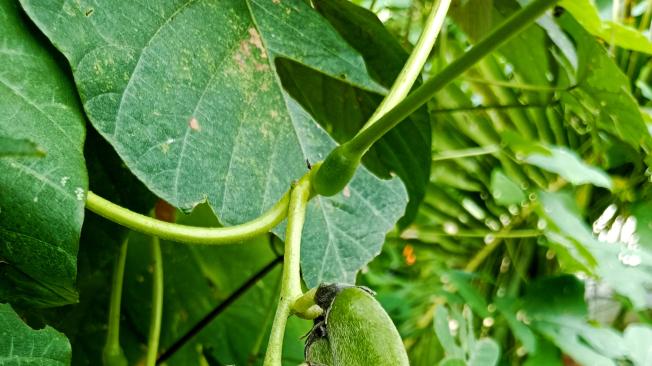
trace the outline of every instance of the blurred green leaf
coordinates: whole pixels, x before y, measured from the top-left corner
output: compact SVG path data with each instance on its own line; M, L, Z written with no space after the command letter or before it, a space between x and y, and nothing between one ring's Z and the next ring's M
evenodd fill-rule
M488 338L483 338L476 343L475 347L471 353L469 361L467 366L493 366L497 365L500 359L500 348L498 344L492 339Z
M449 358L447 357L440 361L439 366L467 366L467 364L463 359L457 358Z
M597 9L591 0L562 0L558 5L564 8L591 34L604 40L608 43L630 50L652 54L652 42L641 32L634 28L618 23L611 21L602 21Z
M652 145L652 138L643 120L637 102L630 92L629 80L600 43L569 16L565 15L560 18L564 29L568 32L576 43L578 59L578 66L576 78L577 87L562 93L561 101L565 108L578 112L584 113L581 119L592 128L597 128L616 136L636 149L642 147L649 150Z
M569 259L576 261L591 272L601 278L616 291L629 298L635 308L643 309L647 306L647 288L652 285L652 255L644 248L630 248L622 243L613 243L599 242L593 235L591 231L583 221L575 204L568 195L560 193L551 193L539 192L542 209L539 214L545 218L552 227L547 230L546 235L548 240L561 246L567 250L570 255Z
M635 203L634 203L631 209L632 214L636 219L636 234L639 238L638 243L647 249L652 251L652 201L640 201Z
M475 289L471 282L476 276L473 274L461 271L449 271L444 275L450 282L454 286L456 290L464 300L466 304L468 304L475 313L482 317L488 317L490 315L487 309L487 303L483 296Z
M525 349L530 353L536 353L540 352L535 334L531 328L518 319L517 315L519 304L517 298L510 298L504 297L496 299L495 304L497 309L506 320L515 337L520 341Z
M508 206L516 204L516 206L528 198L520 187L510 178L499 169L493 169L491 177L491 193L497 204Z
M564 366L564 362L562 360L561 354L554 344L547 340L543 338L539 338L535 341L537 341L536 352L530 352L526 360L523 365L526 366L537 366L541 365L552 366Z
M595 327L587 323L587 311L584 299L584 286L575 276L567 275L563 276L540 279L530 285L523 299L523 314L521 315L525 322L531 323L534 328L580 364L615 365L615 360L624 356L626 347L621 336L612 329Z
M534 165L551 172L558 174L566 180L575 185L587 184L588 183L600 187L612 189L612 182L610 177L603 171L582 161L576 153L564 147L549 146L547 148L548 154L544 154L536 153L527 155L524 159L527 163Z
M639 366L648 365L652 364L652 326L645 324L631 324L624 330L624 341L627 345L629 353L628 354L629 359L633 361L634 365Z
M445 306L439 305L435 308L434 330L439 340L446 355L453 358L464 358L464 351L456 344L454 337L451 333L449 322L451 321L448 310Z

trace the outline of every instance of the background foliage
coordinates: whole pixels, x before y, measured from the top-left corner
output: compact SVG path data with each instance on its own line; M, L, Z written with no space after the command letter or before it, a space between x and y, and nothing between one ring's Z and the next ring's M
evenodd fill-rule
M352 138L374 111L400 71L434 4L429 1L388 0L172 1L158 2L0 0L0 77L0 303L0 364L31 361L38 365L101 364L114 259L124 238L130 238L121 319L121 344L131 364L143 362L149 320L152 269L148 237L127 230L83 210L88 189L135 211L147 213L162 199L180 210L169 219L195 226L233 225L252 219L273 205L288 187L337 144ZM650 1L564 0L552 11L444 89L374 146L350 185L337 196L312 200L302 241L302 276L308 288L327 280L371 286L399 328L413 365L582 365L651 364L652 216L650 212L651 86ZM283 224L270 233L238 245L217 247L162 242L165 279L161 354L170 365L260 365L280 288ZM429 79L528 1L504 0L456 0L421 78ZM302 337L311 324L292 317L287 329L283 362L293 366L303 361Z

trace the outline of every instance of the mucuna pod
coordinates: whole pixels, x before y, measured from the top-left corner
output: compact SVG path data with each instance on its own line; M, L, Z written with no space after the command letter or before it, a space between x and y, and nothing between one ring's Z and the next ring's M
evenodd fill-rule
M399 334L391 319L368 289L359 287L330 285L322 285L317 291L315 298L316 303L326 310L324 323L325 327L324 337L309 337L306 352L307 360L310 365L337 366L405 366L409 365L408 357ZM323 353L325 345L330 348L331 364L323 364ZM320 355L320 360L311 360L311 354ZM313 331L320 328L316 326Z

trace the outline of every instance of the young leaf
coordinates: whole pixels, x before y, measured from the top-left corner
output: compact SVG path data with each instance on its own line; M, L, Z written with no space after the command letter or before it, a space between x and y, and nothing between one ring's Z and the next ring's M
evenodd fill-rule
M70 344L64 335L49 327L43 329L37 330L32 329L22 321L9 304L0 304L0 345L0 363L7 365L24 365L65 366L70 364L71 356L71 349Z
M92 123L113 146L131 170L156 194L176 207L188 210L207 200L223 224L229 225L243 222L258 216L277 201L295 179L307 172L306 163L321 161L334 145L332 139L282 90L273 61L278 57L287 57L337 78L343 78L368 89L379 90L367 75L362 60L317 13L301 0L273 1L248 1L232 0L216 3L179 0L165 3L126 3L104 0L94 5L58 4L26 0L21 3L34 21L64 54L72 66L84 105ZM351 281L356 271L378 253L384 235L403 212L406 202L405 192L399 180L382 181L361 168L356 178L339 198L314 200L307 218L304 251L319 258L303 257L304 273L311 287L323 281ZM385 202L374 197L389 197ZM326 269L325 262L336 267Z
M55 306L75 302L77 298L75 287L77 249L84 212L84 204L87 180L82 151L85 131L84 120L72 85L47 48L34 37L14 1L2 1L0 5L0 64L5 65L0 76L0 135L36 141L48 154L44 157L0 157L0 263L0 301L8 301L33 306Z

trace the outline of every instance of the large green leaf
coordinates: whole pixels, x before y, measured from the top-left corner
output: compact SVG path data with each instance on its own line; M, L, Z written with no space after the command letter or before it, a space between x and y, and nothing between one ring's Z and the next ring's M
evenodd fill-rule
M69 1L59 4L25 0L22 4L35 22L64 54L72 66L84 105L92 123L113 146L131 170L155 193L175 206L188 210L206 200L225 224L236 224L255 217L271 206L289 187L291 182L307 172L306 161L315 162L323 159L335 144L298 105L283 92L274 71L273 59L283 56L368 89L380 89L368 78L362 59L310 7L300 0L271 1L174 1L152 4L106 0L92 3ZM407 201L400 180L382 181L361 168L349 188L333 199L314 199L308 216L303 263L304 274L310 286L322 281L351 281L357 270L379 252L383 236L401 215Z
M32 329L22 321L9 304L0 304L0 364L9 366L14 365L57 366L65 366L70 364L71 354L71 349L70 344L64 335L49 327L44 329L36 330Z
M35 141L48 153L45 157L0 157L0 270L0 301L9 301L34 306L53 306L74 302L77 298L75 286L77 248L84 212L84 203L87 181L82 150L85 131L84 122L72 84L50 54L50 50L34 37L14 1L2 1L0 7L0 64L5 65L0 73L0 135Z

